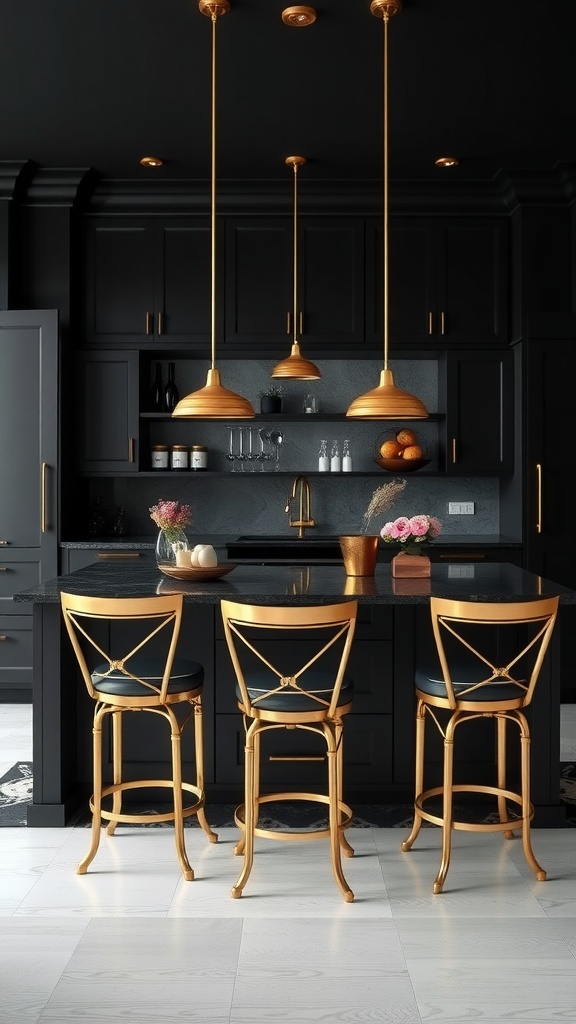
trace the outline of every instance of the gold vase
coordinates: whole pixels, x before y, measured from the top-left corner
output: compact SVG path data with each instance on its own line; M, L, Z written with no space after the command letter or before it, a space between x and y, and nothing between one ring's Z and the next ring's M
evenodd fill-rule
M347 576L373 576L376 567L379 544L379 537L370 535L349 535L340 537L339 541Z

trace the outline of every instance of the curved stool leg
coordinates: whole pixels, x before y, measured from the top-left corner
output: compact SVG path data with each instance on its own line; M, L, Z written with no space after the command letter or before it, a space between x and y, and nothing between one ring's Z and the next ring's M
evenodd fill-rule
M452 791L453 777L454 729L458 719L454 714L448 724L444 744L443 798L442 852L441 863L433 885L433 893L438 894L442 892L444 882L449 868L451 852L452 826L452 811L453 795Z
M340 852L340 842L342 834L339 827L340 819L340 812L338 800L338 778L337 753L336 749L332 748L333 739L327 726L325 732L329 746L328 753L329 805L330 844L332 867L334 876L346 902L350 903L354 901L354 894L347 882L343 873Z
M517 712L516 716L519 722L521 731L521 773L523 826L522 831L523 851L528 863L536 875L537 880L545 881L547 877L546 872L540 865L536 859L531 846L531 828L530 824L532 812L530 788L530 736L528 724L522 712Z
M506 790L506 729L507 723L506 718L496 715L497 735L497 787L501 790ZM497 800L499 817L501 822L506 821L509 816L506 804L505 796L499 795ZM511 828L503 833L506 839L514 839L514 831Z
M243 838L237 846L235 852L244 854L244 863L239 877L231 892L232 898L240 898L250 874L253 865L255 814L256 813L255 802L256 795L254 789L257 772L255 768L255 745L259 748L259 738L255 736L257 724L255 721L246 734L245 755L245 826Z
M113 768L113 781L115 785L120 785L122 781L122 728L123 722L121 710L111 712L112 744ZM113 793L112 800L112 814L117 815L121 814L122 804L122 791L118 790ZM106 833L110 836L114 835L117 823L116 821L110 820L106 828Z
M171 731L172 765L172 781L174 816L174 830L176 850L181 869L185 880L194 880L194 873L188 859L185 847L184 834L181 755L181 736L179 724L172 710L166 707L166 716L169 720Z
M88 867L94 858L99 846L101 830L102 770L102 718L107 709L96 706L93 724L93 791L91 803L92 809L91 844L89 851L77 867L77 874L85 874Z
M419 701L417 708L415 742L415 786L414 819L412 829L408 837L401 844L401 851L406 853L410 850L418 835L422 825L422 817L419 810L418 802L423 791L424 783L423 773L424 765L424 754L426 711L423 701Z
M204 759L203 736L203 712L201 698L194 703L194 727L196 771L196 783L199 790L204 794ZM203 830L212 844L218 842L218 836L211 828L206 817L204 807L200 807L196 814L198 820Z

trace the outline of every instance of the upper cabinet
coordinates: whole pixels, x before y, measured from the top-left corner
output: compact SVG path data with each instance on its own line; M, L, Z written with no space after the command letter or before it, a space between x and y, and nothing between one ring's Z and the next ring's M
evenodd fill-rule
M263 355L288 352L294 333L294 269L293 222L291 218L229 217L226 224L225 313L225 346L239 356L241 350ZM298 222L297 285L297 333L307 357L313 359L321 348L323 355L364 346L364 222L363 218L307 216Z
M497 475L512 472L514 456L514 400L513 355L511 349L491 350L484 349L479 351L446 351L439 364L440 401L446 411L444 439L446 473L456 476L477 475Z
M429 218L391 217L389 229L389 316L390 350L407 347L420 349L503 345L508 343L507 282L507 223L497 218ZM382 345L383 243L382 224L375 218L369 218L366 229L366 340L368 348Z
M86 268L84 295L85 344L103 346L204 347L208 352L210 343L210 223L208 218L100 217L87 218L85 233Z

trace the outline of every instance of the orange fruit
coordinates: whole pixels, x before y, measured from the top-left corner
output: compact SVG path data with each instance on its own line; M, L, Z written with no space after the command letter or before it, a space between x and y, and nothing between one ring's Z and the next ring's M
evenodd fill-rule
M383 458L396 458L401 457L402 451L401 445L396 440L388 440L381 445L380 449L380 453Z
M407 460L421 459L423 455L422 449L417 445L410 445L405 448L402 453L402 457Z
M417 437L415 433L408 429L403 429L396 435L396 439L399 444L403 447L408 446L415 445L417 441Z

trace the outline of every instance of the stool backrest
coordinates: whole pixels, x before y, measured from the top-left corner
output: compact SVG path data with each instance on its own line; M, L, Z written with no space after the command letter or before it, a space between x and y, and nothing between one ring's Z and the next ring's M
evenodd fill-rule
M480 602L452 600L432 597L430 604L433 631L450 707L456 708L460 700L474 701L474 690L481 686L494 685L494 701L498 702L498 686L500 682L516 685L523 706L530 704L557 617L559 598L555 597L515 602ZM476 661L479 671L479 680L455 694L452 679L452 667L458 660L459 654ZM517 643L510 629L504 647L500 646L495 653L488 643L487 627L492 627L492 637L495 628L516 627L519 631ZM500 659L500 649L504 652Z
M357 601L351 601L319 606L278 607L251 605L222 600L221 606L225 635L246 713L250 715L258 706L258 702L285 690L308 695L321 716L332 717L337 706L354 635L357 613ZM247 663L264 670L270 681L270 688L259 693L258 698L251 699L246 679ZM325 699L314 690L314 677L320 665L330 673L329 699ZM269 637L271 632L281 635L283 639L297 639L288 651L284 644L278 654L267 645L264 654L260 642ZM282 666L273 665L272 660L282 660ZM313 639L312 648L306 641Z
M86 686L91 697L98 699L98 692L94 689L91 670L88 664L89 652L99 656L97 660L100 664L107 663L109 672L121 673L137 681L150 692L150 696L157 695L159 703L164 703L169 682L181 624L183 601L181 594L140 598L106 598L82 596L61 592L61 606L65 624ZM143 680L130 669L131 658L146 656L149 645L162 631L164 666L161 683L156 687L149 679ZM102 639L101 622L135 622L140 624L137 639L120 636L123 647L112 652L104 647L110 645Z

